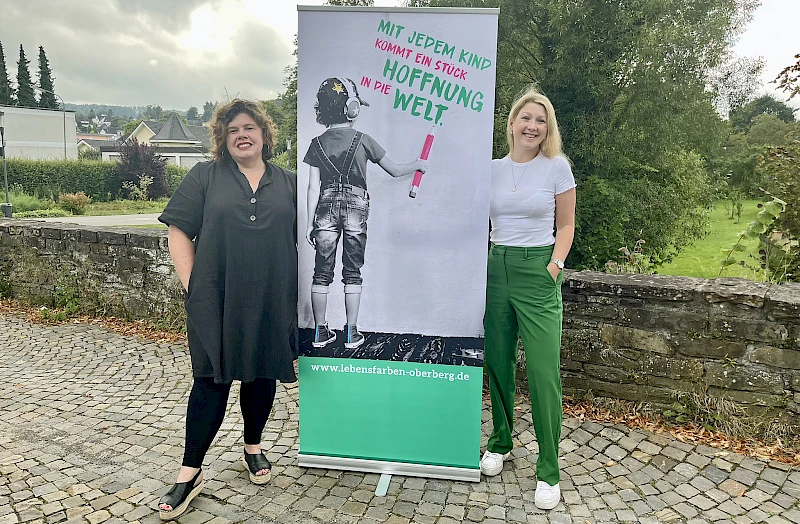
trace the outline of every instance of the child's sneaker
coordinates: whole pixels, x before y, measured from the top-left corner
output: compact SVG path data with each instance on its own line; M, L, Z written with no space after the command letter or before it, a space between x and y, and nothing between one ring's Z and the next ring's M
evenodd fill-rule
M350 349L354 349L359 347L364 343L365 337L357 329L356 325L345 325L344 330L346 339L344 344L345 348Z
M322 348L336 340L336 334L331 330L329 328L327 323L316 325L315 332L314 340L311 345L315 348Z

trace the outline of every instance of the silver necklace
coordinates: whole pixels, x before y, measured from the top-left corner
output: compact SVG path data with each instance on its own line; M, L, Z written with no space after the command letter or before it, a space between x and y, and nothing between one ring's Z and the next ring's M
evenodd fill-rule
M522 179L529 166L533 160L527 162L519 178L516 178L514 171L515 165L511 164L512 171L512 175L513 187L512 192L516 192L518 184Z

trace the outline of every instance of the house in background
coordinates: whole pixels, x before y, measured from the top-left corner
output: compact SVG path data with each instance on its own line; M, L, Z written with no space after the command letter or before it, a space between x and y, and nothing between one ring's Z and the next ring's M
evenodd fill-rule
M0 110L4 115L3 122L7 157L47 160L77 159L78 155L76 140L76 131L75 112L52 109L14 107L0 104Z
M107 146L113 142L103 138L83 138L79 136L78 139L77 148L79 155L88 151L95 151L99 154L101 146Z
M135 139L139 142L158 147L158 154L166 158L170 163L189 168L200 162L207 160L210 143L210 135L208 129L202 126L188 126L177 113L172 113L165 122L142 121L129 136L127 140ZM118 148L119 143L99 145L103 160L116 160L119 156Z

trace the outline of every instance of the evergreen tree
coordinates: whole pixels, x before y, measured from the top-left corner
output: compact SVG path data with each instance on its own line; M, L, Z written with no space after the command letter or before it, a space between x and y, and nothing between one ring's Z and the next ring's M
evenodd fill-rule
M25 56L24 50L22 45L20 45L20 54L18 63L17 84L17 105L21 107L37 107L37 104L28 67L29 61Z
M14 91L12 88L7 72L4 53L2 43L0 43L0 105L14 105Z
M44 49L41 45L39 48L39 68L38 77L39 81L38 85L42 90L39 101L38 106L44 108L58 109L59 107L54 93L54 88L52 74Z

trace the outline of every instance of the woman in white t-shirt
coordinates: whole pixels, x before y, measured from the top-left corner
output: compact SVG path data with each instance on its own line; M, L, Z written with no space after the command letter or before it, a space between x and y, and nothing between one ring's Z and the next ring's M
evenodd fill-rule
M559 473L557 452L562 420L560 368L560 352L562 321L561 274L574 237L576 186L569 162L563 152L554 109L550 101L536 90L530 90L517 100L510 111L507 130L509 155L493 161L490 215L492 227L488 269L485 327L485 367L489 380L494 428L481 462L481 471L486 475L496 475L502 471L504 455L512 450L513 416L518 337L522 339L525 352L534 428L539 448L535 505L541 509L553 509L560 501Z

